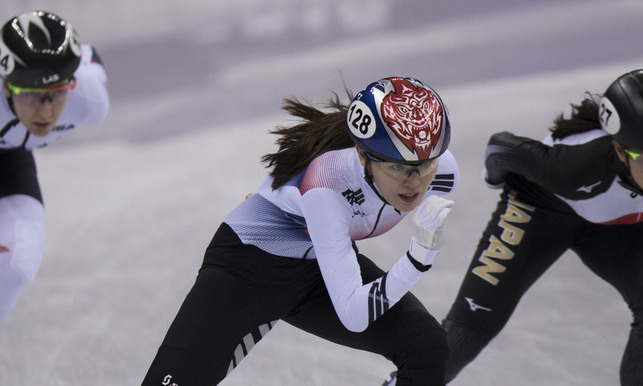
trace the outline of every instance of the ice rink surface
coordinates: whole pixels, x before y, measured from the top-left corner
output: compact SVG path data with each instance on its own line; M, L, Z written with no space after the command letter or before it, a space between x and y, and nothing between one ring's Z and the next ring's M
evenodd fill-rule
M537 1L486 0L438 1L416 0L233 0L110 0L4 0L1 20L30 9L45 8L59 13L74 23L83 41L95 44L107 67L112 104L108 118L99 126L80 128L52 146L36 152L47 215L47 240L44 261L35 281L24 290L14 311L0 326L0 385L138 385L141 381L175 313L192 284L209 240L226 213L258 186L265 174L259 156L276 148L269 129L290 122L280 109L283 97L298 97L314 103L325 101L333 91L358 90L374 80L391 75L410 75L433 85L447 103L452 123L452 150L461 168L461 184L451 197L456 203L447 223L448 243L431 271L424 275L413 291L439 321L446 314L499 193L486 187L480 177L485 143L492 132L507 130L541 139L555 116L582 99L584 91L600 93L620 74L643 66L641 47L643 4L640 0L545 0ZM572 253L564 255L525 296L506 328L451 385L565 385L601 386L618 384L618 367L632 318L616 291L593 275ZM222 385L379 385L394 367L384 358L328 343L281 322L250 354ZM407 222L387 234L357 245L385 269L407 250L410 235Z

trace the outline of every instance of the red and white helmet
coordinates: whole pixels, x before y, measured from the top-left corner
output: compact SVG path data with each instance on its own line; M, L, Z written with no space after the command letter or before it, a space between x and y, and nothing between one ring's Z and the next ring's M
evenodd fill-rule
M431 87L416 79L408 77L388 77L372 83L356 95L349 107L347 121L350 134L354 141L370 155L387 162L408 163L414 164L436 158L446 151L450 140L450 125L446 107L440 97Z

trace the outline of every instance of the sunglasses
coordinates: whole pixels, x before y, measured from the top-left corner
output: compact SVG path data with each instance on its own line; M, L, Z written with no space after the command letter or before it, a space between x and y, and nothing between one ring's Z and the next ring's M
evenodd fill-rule
M438 166L438 158L436 158L414 165L385 161L365 152L366 156L372 161L378 164L383 171L390 176L400 180L404 180L410 177L415 171L421 178L431 174Z
M68 84L58 86L49 88L26 88L7 83L7 87L11 92L16 101L27 104L31 106L36 107L48 100L50 100L54 105L59 104L65 101L69 91L75 88L76 84L76 79L72 77Z

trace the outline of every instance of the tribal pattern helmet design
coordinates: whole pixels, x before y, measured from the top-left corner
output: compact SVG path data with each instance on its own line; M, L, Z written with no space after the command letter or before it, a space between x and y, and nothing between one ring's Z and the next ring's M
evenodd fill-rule
M415 163L435 158L442 154L447 149L450 139L450 126L445 105L435 91L419 80L407 77L389 77L372 83L355 97L349 108L347 119L350 134L354 141L367 152L381 159L392 162Z
M396 82L397 89L384 97L381 106L381 115L386 123L409 150L415 151L420 159L428 159L432 147L435 147L442 124L443 111L439 100L434 94L424 87L414 85L406 79L402 79Z
M45 87L71 77L79 65L82 50L75 31L71 24L53 13L42 11L34 11L21 14L9 20L0 31L0 76L9 82L20 87L39 88Z

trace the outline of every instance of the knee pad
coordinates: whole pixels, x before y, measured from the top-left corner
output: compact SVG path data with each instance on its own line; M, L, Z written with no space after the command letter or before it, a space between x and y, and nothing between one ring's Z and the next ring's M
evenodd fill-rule
M0 321L4 319L13 309L17 300L19 292L25 285L33 280L42 260L44 245L44 209L39 201L29 196L23 195L15 195L0 198L0 244L4 247L0 253Z
M3 245L7 246L8 251L0 253L0 321L10 314L16 303L19 293L23 287L33 280L40 265L42 259L44 240L43 223L32 220L18 220L9 231L14 231L10 238L3 237ZM1 226L6 225L3 220Z
M449 354L446 364L446 373L445 380L448 382L454 379L464 367L472 361L483 349L492 338L491 334L486 334L482 330L469 325L457 322L451 319L445 319L442 324L446 331L449 348Z
M23 195L14 195L0 199L0 244L7 248L7 252L0 252L0 269L13 271L19 280L25 284L33 280L40 265L44 249L44 209L39 201L31 197Z
M433 357L435 361L441 361L445 359L448 351L445 331L440 326L429 314L419 313L416 316L403 326L402 340L406 345L408 353L416 353L424 357L424 360L431 359L427 357Z
M33 280L41 263L44 250L44 226L42 222L31 220L17 221L15 228L16 234L16 242L12 251L9 252L13 255L10 261L12 267L27 283Z
M433 317L427 313L417 310L405 311L403 321L400 327L400 347L402 351L394 361L398 367L398 380L408 379L421 380L443 380L448 349L445 332Z

